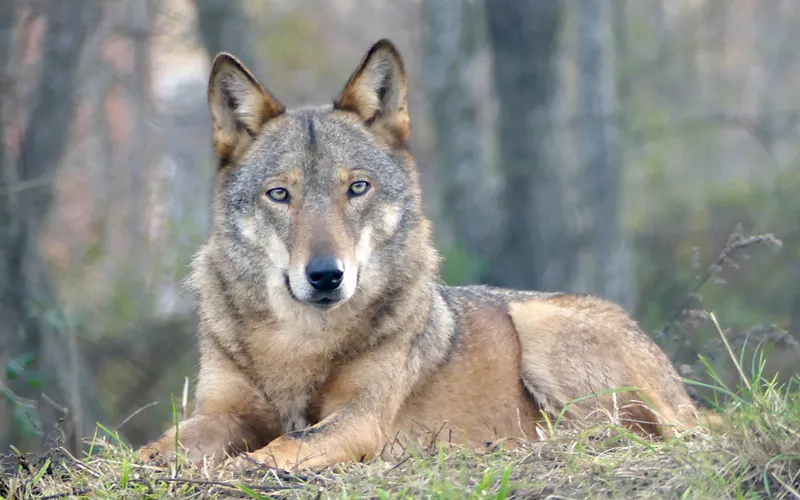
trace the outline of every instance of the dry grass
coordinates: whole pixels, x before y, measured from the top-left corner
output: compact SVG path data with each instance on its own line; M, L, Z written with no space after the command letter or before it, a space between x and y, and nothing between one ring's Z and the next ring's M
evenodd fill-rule
M7 498L318 498L649 498L800 498L800 381L796 377L783 386L763 376L766 360L759 348L749 363L729 352L741 378L737 388L727 387L709 366L710 375L717 385L706 385L722 398L719 403L727 420L725 434L697 433L661 442L645 441L612 424L597 424L583 430L556 429L549 441L523 444L513 450L495 450L478 453L447 445L405 451L402 456L380 458L365 464L353 464L295 475L254 466L246 469L195 467L178 461L165 468L141 465L117 435L106 430L92 441L87 456L77 459L58 446L40 456L24 457L18 454L3 457L0 467L0 496ZM729 347L721 328L717 331Z
M568 433L546 442L525 444L515 450L473 453L453 447L408 452L400 457L338 467L319 472L294 475L254 467L240 470L197 468L189 466L162 468L139 465L122 446L107 445L92 457L79 460L58 448L30 463L7 456L2 494L8 498L234 498L382 498L387 497L434 498L746 498L750 497L797 498L800 487L800 441L795 430L787 429L795 440L779 442L756 430L743 432L735 427L727 436L701 436L655 444L633 439L624 430L608 427Z

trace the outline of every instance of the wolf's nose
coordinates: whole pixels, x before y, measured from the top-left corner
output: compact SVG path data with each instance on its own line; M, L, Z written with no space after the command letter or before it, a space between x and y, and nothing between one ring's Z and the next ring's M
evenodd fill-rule
M342 261L338 259L330 257L314 257L308 264L306 268L306 275L309 282L317 291L332 291L336 289L341 285L344 274L344 265Z

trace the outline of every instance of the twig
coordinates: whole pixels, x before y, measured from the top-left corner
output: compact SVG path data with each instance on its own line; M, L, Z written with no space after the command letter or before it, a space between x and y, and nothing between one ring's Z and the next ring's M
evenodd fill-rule
M133 412L114 428L115 433L117 431L129 421L141 412L158 404L157 400L152 402L137 409Z
M659 337L666 335L669 331L688 308L690 304L695 298L700 289L719 271L722 269L723 265L730 262L732 256L744 249L760 244L768 244L781 246L782 242L770 233L747 237L743 237L741 233L741 226L738 224L736 228L730 236L725 246L714 263L708 267L706 273L698 278L691 290L689 290L679 307L674 311L665 327L658 334Z
M41 500L51 500L55 499L68 497L73 496L79 496L84 495L91 492L91 489L81 489L77 490L73 489L72 491L49 495L42 497L41 496Z
M527 435L523 427L521 420L521 416L519 408L517 406L516 410L516 414L519 427L523 436L526 441L528 440Z
M435 425L434 427L434 431L436 431L432 434L430 444L429 446L432 450L436 444L438 440L438 437L442 430L448 425L449 421L445 420L442 424L441 426L437 431Z
M185 380L183 388L182 399L182 404L181 408L182 414L182 420L186 420L186 413L188 394L189 378L185 376Z
M55 181L56 176L52 174L47 174L40 177L23 181L21 181L11 185L5 185L0 188L0 196L4 196L34 188L41 187L51 183Z
M239 455L243 460L248 462L252 465L259 469L267 469L277 478L283 480L289 480L307 482L310 478L307 476L295 474L290 471L283 472L275 468L269 468L263 463L257 461L247 454Z
M387 471L388 472L392 471L396 469L408 461L411 457L411 455L408 455L402 460L396 464Z
M177 478L159 477L152 480L158 482L189 484L209 486L218 486L233 489L239 489L236 483L220 481L212 481ZM263 491L278 491L298 489L298 486L281 486L240 483L241 485L251 489Z
M710 317L716 328L733 362L737 369L742 380L747 387L748 391L752 390L749 382L737 360L730 345L719 324L713 312L707 313Z
M43 391L41 394L43 400L45 401L57 410L63 414L67 415L69 413L69 409L57 403L45 393Z
M789 492L792 493L795 498L800 499L800 492L792 487L792 486L788 484L777 476L774 472L770 472L770 475Z
M73 465L77 467L82 469L92 475L96 478L100 478L101 474L88 465L79 460L70 453L67 449L62 446L58 450L71 461Z

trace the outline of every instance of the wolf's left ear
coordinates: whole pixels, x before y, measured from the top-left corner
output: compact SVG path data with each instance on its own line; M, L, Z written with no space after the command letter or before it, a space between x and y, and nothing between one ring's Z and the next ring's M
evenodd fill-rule
M344 88L334 101L334 108L356 113L368 128L394 146L405 147L409 136L410 124L407 103L407 79L402 59L396 47L387 39L382 39L373 45L363 58L358 68L351 76Z
M266 91L247 68L235 57L227 53L220 53L215 59L211 70L208 87L208 103L212 119L214 147L222 165L227 164L230 160L243 153L252 143L261 127L268 121L284 113L285 107Z

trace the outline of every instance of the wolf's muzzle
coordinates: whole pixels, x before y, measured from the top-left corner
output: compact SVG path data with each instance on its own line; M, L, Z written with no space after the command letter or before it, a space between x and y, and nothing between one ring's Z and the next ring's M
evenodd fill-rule
M306 276L308 281L315 290L321 292L330 292L336 290L342 283L344 275L344 263L340 260L333 257L315 257L310 261L306 267Z

